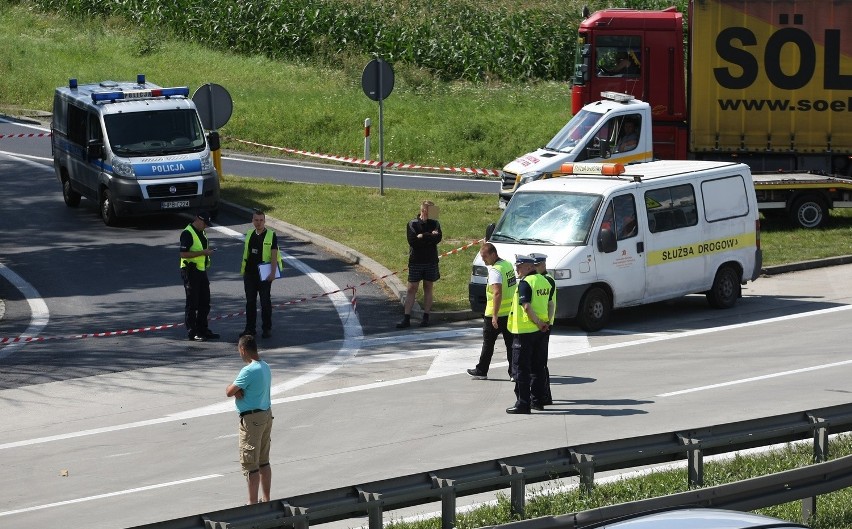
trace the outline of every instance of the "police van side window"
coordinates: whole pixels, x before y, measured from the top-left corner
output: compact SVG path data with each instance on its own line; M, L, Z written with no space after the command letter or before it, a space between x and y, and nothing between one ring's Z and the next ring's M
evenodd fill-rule
M655 233L694 226L698 222L694 187L690 184L674 186L646 191L644 196L647 212L650 233Z
M88 118L88 112L85 110L73 105L68 105L67 122L67 131L68 139L74 143L82 146L86 144L87 140Z
M100 122L96 114L90 112L88 118L88 139L92 140L96 140L103 141L103 135Z

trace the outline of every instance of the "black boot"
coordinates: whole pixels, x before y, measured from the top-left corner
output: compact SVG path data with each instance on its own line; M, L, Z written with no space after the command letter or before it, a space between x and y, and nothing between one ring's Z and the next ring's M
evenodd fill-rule
M428 313L424 313L420 324L421 327L428 327L429 325L429 315Z
M405 314L403 320L396 324L396 328L403 329L401 328L406 328L410 327L410 314Z

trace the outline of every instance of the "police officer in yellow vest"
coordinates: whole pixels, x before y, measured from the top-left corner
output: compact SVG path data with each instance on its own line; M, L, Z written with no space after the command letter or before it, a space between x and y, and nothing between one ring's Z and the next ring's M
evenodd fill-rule
M266 228L265 223L265 212L254 209L252 219L253 228L246 233L241 268L241 273L244 279L244 289L246 297L246 325L240 336L249 335L256 335L257 303L257 297L260 297L262 325L262 338L269 338L271 334L272 322L271 285L275 278L280 276L279 271L283 269L283 260L280 254L277 236L274 231ZM264 265L262 278L260 265Z
M185 322L188 340L201 341L219 338L219 334L212 332L208 327L208 318L210 311L210 290L207 272L210 266L210 257L215 249L210 247L205 228L211 225L211 218L209 212L199 212L196 217L182 232L180 238L180 268L186 296L185 313Z
M557 296L556 292L555 279L547 272L546 263L546 254L534 253L530 256L534 259L537 273L543 276L551 284L551 293L550 300L548 304L548 320L552 329L555 320L556 302ZM544 349L544 374L545 378L544 389L545 396L542 403L544 405L551 405L553 402L550 384L549 369L547 364L548 360L549 341L551 330L550 328L545 332Z
M516 403L505 410L509 414L529 414L531 409L542 411L544 404L544 367L545 363L544 346L545 333L550 328L548 305L550 299L551 285L544 277L536 272L533 258L528 255L517 255L515 260L518 284L513 301L507 329L514 335L513 348L513 371L515 378Z
M475 368L466 370L472 379L481 380L487 379L487 375L493 355L497 337L502 334L507 356L509 376L512 377L512 350L513 336L507 329L508 320L516 287L516 278L514 269L511 263L500 258L493 244L486 242L480 247L480 256L482 260L488 267L488 279L486 289L486 305L483 320L483 342L479 360Z

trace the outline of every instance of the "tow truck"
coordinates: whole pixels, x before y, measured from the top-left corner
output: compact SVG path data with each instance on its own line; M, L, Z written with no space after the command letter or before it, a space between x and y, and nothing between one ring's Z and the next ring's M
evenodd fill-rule
M531 181L563 176L562 165L571 162L616 162L626 164L653 160L653 143L661 141L653 136L652 118L653 110L649 104L629 94L605 91L601 93L602 100L587 104L568 122L546 146L516 159L503 169L499 204L503 209L519 187ZM830 209L852 207L852 178L804 172L775 172L771 173L752 173L759 210L766 216L784 213L798 226L805 228L816 228L822 226L828 218ZM627 121L633 123L640 136L630 150L620 147Z

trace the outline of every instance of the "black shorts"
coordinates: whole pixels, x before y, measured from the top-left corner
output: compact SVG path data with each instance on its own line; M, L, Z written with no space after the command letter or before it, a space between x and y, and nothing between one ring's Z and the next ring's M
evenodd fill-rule
M408 282L412 282L427 281L432 282L437 281L440 277L440 275L438 263L429 263L425 264L409 264Z

